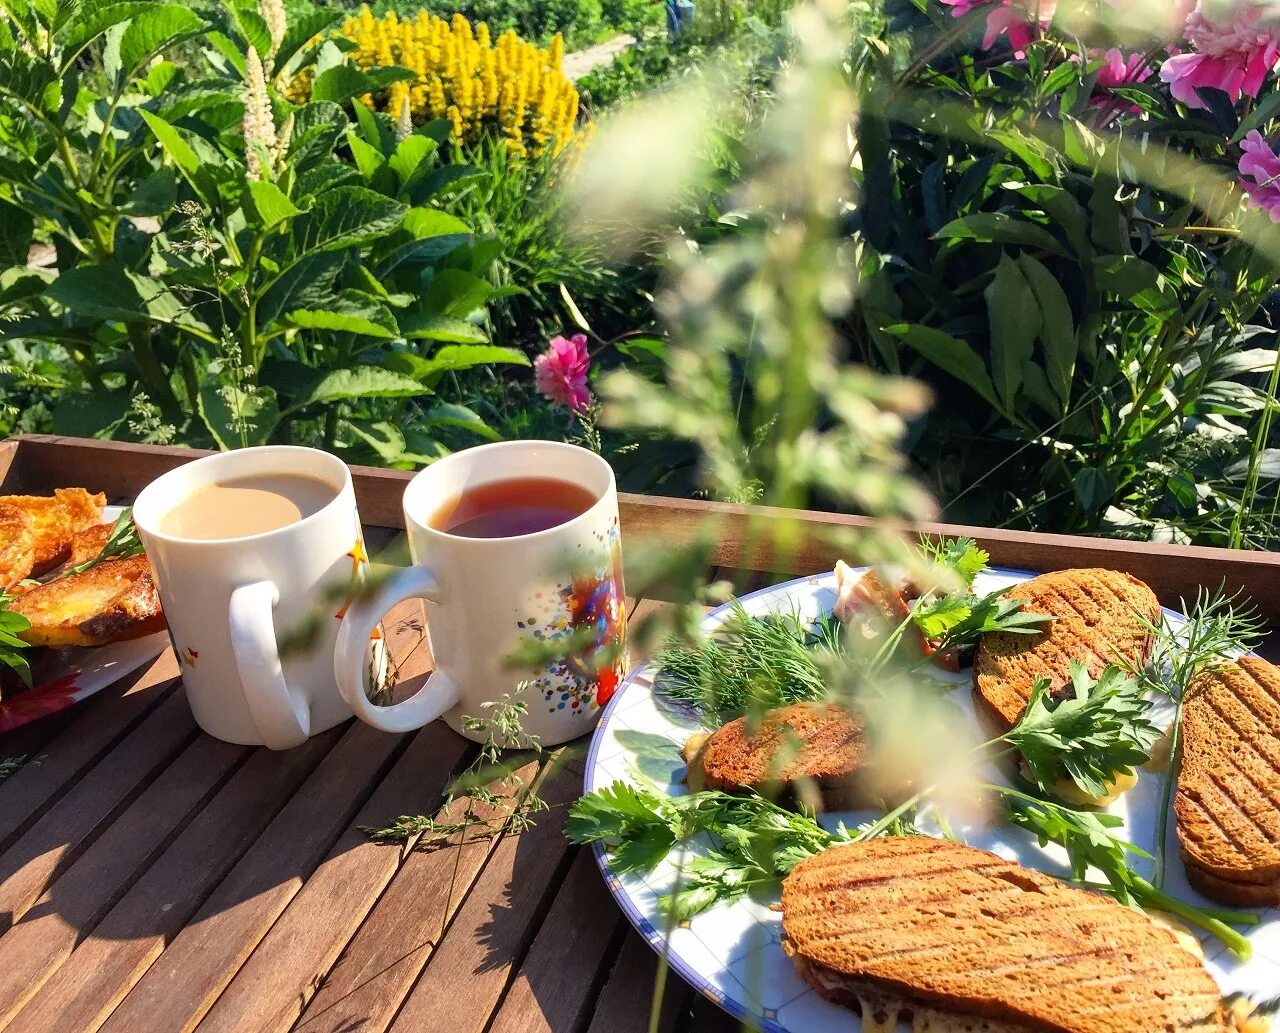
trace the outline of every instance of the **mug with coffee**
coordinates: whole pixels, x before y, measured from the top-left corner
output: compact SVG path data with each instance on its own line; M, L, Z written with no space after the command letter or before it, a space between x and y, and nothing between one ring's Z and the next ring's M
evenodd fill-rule
M318 450L288 446L265 446L203 457L161 476L144 490L133 507L134 522L152 565L194 718L206 732L228 741L287 749L351 716L352 712L336 686L333 664L336 635L345 609L341 598L362 575L365 558L350 471L340 459ZM317 630L305 647L281 654L277 637L308 624ZM334 610L331 620L315 620L324 607ZM367 657L372 628L364 643Z
M463 717L484 715L483 705L519 691L528 708L522 727L548 747L589 732L626 671L625 614L616 488L612 469L600 456L572 445L541 441L516 441L474 447L440 460L415 476L405 491L403 506L413 565L393 576L369 597L356 599L339 630L335 669L341 691L358 717L389 731L409 731L442 716L460 734L481 738L465 728ZM416 695L389 706L375 706L367 697L363 644L389 608L410 597L428 600L428 637L437 668ZM512 656L527 645L548 645L549 662L512 664Z

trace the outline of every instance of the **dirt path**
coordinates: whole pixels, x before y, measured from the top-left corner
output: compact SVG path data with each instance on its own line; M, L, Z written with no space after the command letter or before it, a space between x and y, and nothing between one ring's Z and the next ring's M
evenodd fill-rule
M633 45L636 41L634 37L628 34L621 34L598 45L566 55L563 59L562 66L565 75L573 82L595 68L610 63L620 52Z

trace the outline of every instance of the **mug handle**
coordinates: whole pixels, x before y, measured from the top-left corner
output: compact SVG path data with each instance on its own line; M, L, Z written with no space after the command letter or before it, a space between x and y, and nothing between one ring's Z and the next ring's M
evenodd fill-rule
M239 586L231 594L229 608L231 640L235 664L249 710L265 745L278 751L300 745L310 737L310 709L295 699L285 683L274 626L273 610L279 599L278 589L270 580L264 580Z
M419 728L440 717L460 701L456 684L439 670L434 671L421 689L410 698L388 706L376 706L369 700L365 686L366 654L371 637L386 613L397 604L410 599L422 599L438 605L438 581L431 571L420 566L412 566L399 570L370 595L355 600L349 608L338 631L334 663L335 675L342 695L357 716L372 726L387 732L402 733Z

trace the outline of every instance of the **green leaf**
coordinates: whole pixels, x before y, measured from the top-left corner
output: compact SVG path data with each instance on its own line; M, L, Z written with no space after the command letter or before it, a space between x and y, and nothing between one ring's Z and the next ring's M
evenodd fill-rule
M559 289L563 301L575 325L588 334L593 334L591 327L573 299L565 284L561 282Z
M131 0L127 2L100 1L82 4L75 18L66 25L67 32L61 38L60 71L74 64L83 49L114 25L121 23L154 7L154 0Z
M426 359L427 374L431 374L497 363L514 365L529 366L531 362L524 353L516 349L492 345L446 345Z
M293 223L294 260L317 252L331 250L365 242L394 229L404 217L407 207L366 188L352 186L335 189L319 196L312 207Z
M1082 205L1066 189L1046 184L1032 184L1017 188L1017 192L1037 204L1061 227L1072 247L1082 259L1091 257L1092 247L1088 234L1089 216Z
M277 320L283 312L296 308L314 308L322 306L334 293L334 281L345 261L345 253L340 251L317 253L296 262L283 272L263 294L258 305L258 316L261 327L265 327Z
M1026 253L1018 258L1019 267L1034 296L1040 315L1040 338L1045 354L1045 364L1050 385L1064 408L1069 404L1078 352L1073 316L1069 302L1059 282L1040 261Z
M207 24L190 9L178 4L164 4L159 6L151 5L148 10L138 14L131 20L121 39L120 46L120 64L124 81L130 80L146 61L166 47L199 34L207 28Z
M77 315L137 322L176 323L187 309L169 290L163 281L140 275L113 265L80 265L64 272L45 290L44 295Z
M306 395L292 403L285 413L291 413L308 406L346 400L369 398L388 398L411 397L430 393L430 389L411 378L399 373L370 366L363 366L355 369L335 370L323 376Z
M194 179L199 169L199 161L194 151L182 137L178 129L156 115L143 109L138 109L138 113L150 129L166 154L194 187Z
M312 101L326 101L341 104L356 96L371 92L374 88L373 80L354 66L344 63L329 68L319 73L314 80L311 97Z
M384 339L392 339L398 335L394 318L384 304L346 296L340 296L328 302L324 308L312 310L301 309L288 312L281 322L292 327L350 333Z
M902 340L926 359L970 388L996 409L1001 408L984 362L974 349L964 341L935 329L916 324L897 324L885 328L885 332Z
M996 390L1005 403L1006 411L1012 412L1022 380L1023 364L1031 359L1041 319L1034 295L1019 269L1018 263L1005 253L998 264L993 281L985 290L991 336L991 369Z
M493 288L485 279L460 269L446 268L440 270L432 280L424 296L424 302L430 307L452 316L465 317L484 305L492 295Z
M494 430L473 410L461 404L449 402L438 402L414 421L415 426L427 427L438 426L449 426L468 431L491 441L501 440L501 435Z
M28 211L6 201L0 200L0 267L23 267L27 265L34 227L34 216Z
M304 12L293 11L290 15L288 28L276 56L276 69L282 68L314 38L341 20L344 15L339 10L323 8L313 8Z
M488 336L483 328L464 320L433 313L424 314L406 314L399 319L400 334L409 339L424 339L463 344L487 342Z
M1073 486L1076 497L1085 511L1091 513L1100 510L1112 500L1119 486L1116 476L1108 470L1091 467L1086 467L1077 471L1073 479Z
M1164 293L1160 271L1150 263L1131 255L1105 255L1097 258L1093 264L1094 274L1099 287L1153 314L1167 316L1178 308L1177 296Z
M243 40L246 53L251 46L264 64L271 49L271 35L265 20L258 11L230 5L236 28Z
M270 229L289 217L298 214L298 209L275 183L264 180L254 180L249 182L247 191L251 214L264 229Z
M420 135L415 134L406 138L399 143L388 162L389 166L396 175L401 190L406 189L429 165L426 159L436 151L438 146L436 142Z
M422 207L414 207L406 215L401 227L419 241L447 235L469 235L471 231L467 224L457 217L447 212L432 208Z
M259 385L251 389L246 389L230 383L220 383L215 380L206 380L201 386L198 401L199 414L220 449L225 450L267 444L281 417L275 391L269 387Z
M971 615L971 608L964 594L956 594L947 596L935 597L913 607L911 613L913 621L927 639L936 640L953 628L958 626Z
M1038 225L998 212L982 212L956 219L944 226L934 236L939 239L970 239L979 242L1016 245L1045 250L1064 257L1069 257L1069 253L1049 231Z
M353 433L374 451L383 464L390 465L401 463L405 459L406 443L404 433L395 425L386 421L380 421L369 423L358 423L354 421L344 421L344 428Z
M347 143L357 166L366 181L372 181L378 172L382 169L386 162L380 150L360 137L354 128L349 128L347 136Z

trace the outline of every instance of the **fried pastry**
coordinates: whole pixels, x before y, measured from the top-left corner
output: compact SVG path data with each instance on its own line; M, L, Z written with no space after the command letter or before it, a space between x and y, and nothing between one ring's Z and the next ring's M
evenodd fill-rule
M35 525L30 515L16 506L0 503L0 589L9 589L30 575L34 563Z
M91 494L83 488L59 488L52 497L34 496L0 496L0 506L14 507L27 515L33 523L33 535L31 565L27 576L40 576L65 562L70 553L72 537L78 532L100 523L107 498L102 494Z
M27 618L32 624L20 636L31 645L56 647L69 646L91 647L143 637L166 628L152 571L145 556L139 555L123 559L106 561L80 574L70 575L33 589L13 602L8 609Z

